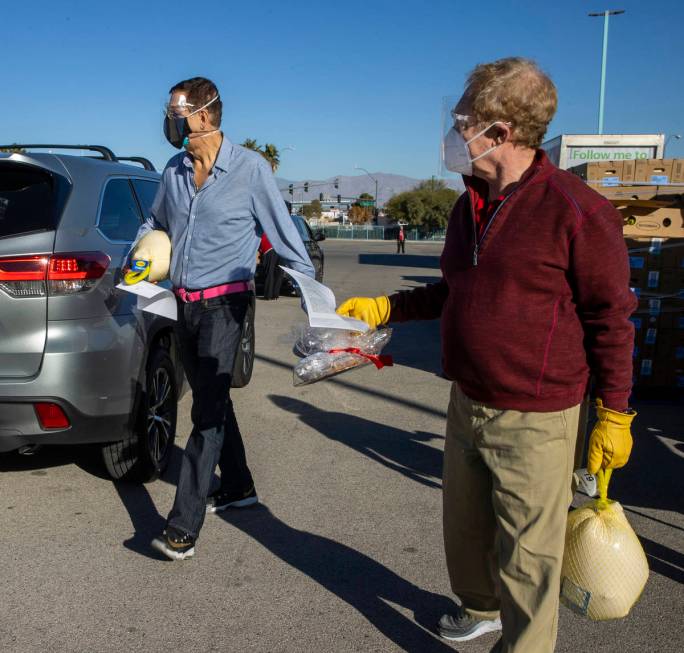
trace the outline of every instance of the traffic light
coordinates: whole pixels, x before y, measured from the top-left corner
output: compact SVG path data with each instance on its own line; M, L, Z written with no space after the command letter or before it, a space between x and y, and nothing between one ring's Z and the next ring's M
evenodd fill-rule
M304 185L304 193L308 193L309 186L308 182L305 182Z
M337 196L337 203L340 204L341 202L341 196L339 193Z
M339 180L337 177L334 182L334 188L337 189L339 188Z
M320 193L319 194L319 201L321 201L322 202L324 198L324 194L322 192Z
M289 184L289 194L292 195L293 195L293 184Z

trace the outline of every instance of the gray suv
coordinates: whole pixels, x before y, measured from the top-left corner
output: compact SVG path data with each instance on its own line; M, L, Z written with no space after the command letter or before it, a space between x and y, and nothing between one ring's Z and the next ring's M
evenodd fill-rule
M29 453L42 444L101 443L105 466L113 478L146 481L156 478L168 464L175 438L177 401L186 387L171 320L135 309L135 296L114 289L121 280L129 249L143 218L147 217L161 177L144 157L117 157L104 146L11 145L18 153L0 153L0 452ZM254 355L253 300L236 358L233 385L238 388L250 382ZM28 152L41 149L85 151L90 156Z

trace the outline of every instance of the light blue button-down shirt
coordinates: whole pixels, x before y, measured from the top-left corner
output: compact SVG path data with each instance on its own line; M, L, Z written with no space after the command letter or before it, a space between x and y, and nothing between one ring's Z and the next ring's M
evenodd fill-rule
M172 245L170 279L175 287L198 290L236 281L253 279L256 266L256 256L261 234L265 234L286 265L313 278L314 269L301 238L278 189L270 166L260 154L233 143L224 135L213 169L200 189L196 191L192 157L184 151L172 158L165 168L149 219L141 226L135 242L152 229L160 229L168 232Z

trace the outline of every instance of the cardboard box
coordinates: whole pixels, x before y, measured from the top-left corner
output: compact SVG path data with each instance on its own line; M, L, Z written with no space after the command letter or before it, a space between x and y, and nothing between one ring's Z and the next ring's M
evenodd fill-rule
M674 238L626 237L625 239L630 259L630 268L637 269L647 267L654 269L673 269L684 268L684 238Z
M623 161L622 181L625 182L634 181L636 160L633 159Z
M684 208L663 208L631 207L627 206L619 209L624 221L623 231L624 237L641 236L646 236L662 238L684 238Z
M635 389L644 388L665 388L684 387L684 360L677 358L677 350L661 348L654 353L647 353L634 359L633 364L633 381Z
M669 183L672 175L673 163L673 159L637 159L635 165L635 170L634 181L641 182L647 182L659 184L665 184Z
M617 186L623 179L623 161L603 161L601 162L589 162L572 168L569 170L585 181L597 184L602 187L608 187Z
M672 336L681 339L684 335L684 301L675 299L672 304L662 309L660 314L656 321L659 326L664 329L670 330L678 335ZM645 326L647 322L642 320L641 324ZM673 304L676 300L676 305Z
M588 183L589 186L608 199L615 201L646 200L652 200L658 198L659 188L653 185L637 186L623 186L609 187L603 186L599 183ZM684 192L684 189L679 189L679 193ZM680 187L670 187L674 189ZM675 192L670 189L670 193Z
M670 183L684 183L684 159L673 159L672 174L671 173Z

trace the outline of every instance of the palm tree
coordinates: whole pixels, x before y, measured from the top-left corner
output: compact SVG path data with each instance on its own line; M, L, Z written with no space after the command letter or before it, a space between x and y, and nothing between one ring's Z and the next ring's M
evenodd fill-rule
M279 152L276 146L273 144L267 143L264 147L262 154L270 164L274 173L275 173L278 168L280 163L279 156Z
M267 144L262 148L255 139L247 138L242 144L243 147L260 153L268 162L271 166L274 173L280 165L279 152L277 148L274 144Z
M255 139L247 138L242 144L242 146L248 149L259 152L261 153L261 149L256 140Z

